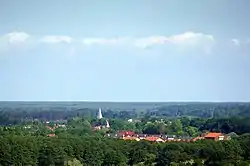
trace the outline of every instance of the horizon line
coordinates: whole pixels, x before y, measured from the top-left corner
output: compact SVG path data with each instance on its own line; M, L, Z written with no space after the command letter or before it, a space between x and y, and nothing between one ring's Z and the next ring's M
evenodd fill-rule
M151 100L145 101L129 101L123 100L119 101L105 100L0 100L0 102L81 102L98 103L250 103L250 101L204 101L192 100L194 101L183 100L177 101L179 100L173 101L155 101Z

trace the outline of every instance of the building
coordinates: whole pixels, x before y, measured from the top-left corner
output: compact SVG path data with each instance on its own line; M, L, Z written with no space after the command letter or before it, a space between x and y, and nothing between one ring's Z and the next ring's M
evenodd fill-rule
M128 123L129 121L130 123L133 122L133 119L128 119Z
M230 136L228 136L222 133L216 132L210 132L203 134L200 136L196 137L190 140L194 142L200 140L209 140L220 141L229 140L230 138Z
M104 129L109 129L110 127L110 125L107 119L106 121L106 125L98 125L93 127L93 129L94 131Z
M194 142L199 140L203 140L205 138L203 137L197 136L199 137L196 137L190 140Z
M135 132L131 131L120 131L119 133L118 131L118 136L121 137L125 137L130 136L131 137L135 135Z
M138 139L143 139L147 137L147 134L136 134L136 137L140 138Z
M103 129L102 128L102 126L95 126L93 129L94 131L99 130Z
M124 140L136 141L140 141L140 139L136 137L132 137L129 136L121 138Z
M97 114L97 119L102 119L103 118L102 113L102 111L100 107Z
M49 134L48 133L48 137L53 137L57 136L53 133Z
M217 141L218 140L226 140L227 139L225 135L221 133L210 132L208 133L204 136L204 139L213 140Z
M110 128L110 125L107 119L106 121L106 128Z
M153 136L148 136L150 137L146 137L144 140L152 142L165 142L162 138Z

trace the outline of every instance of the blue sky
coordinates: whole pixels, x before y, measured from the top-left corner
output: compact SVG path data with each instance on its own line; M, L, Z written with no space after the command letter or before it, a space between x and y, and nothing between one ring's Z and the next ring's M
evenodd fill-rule
M57 100L120 101L250 101L250 9L250 0L202 0L194 0L190 1L182 0L107 0L103 1L97 0L73 0L69 1L51 0L36 1L28 0L1 0L0 8L0 100L33 100L40 101Z

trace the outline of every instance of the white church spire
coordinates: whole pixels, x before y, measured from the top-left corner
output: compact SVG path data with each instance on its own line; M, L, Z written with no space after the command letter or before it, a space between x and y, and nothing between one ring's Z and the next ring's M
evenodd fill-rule
M102 119L103 118L101 109L100 107L97 115L97 119Z
M106 120L106 128L110 128L110 126L108 120Z

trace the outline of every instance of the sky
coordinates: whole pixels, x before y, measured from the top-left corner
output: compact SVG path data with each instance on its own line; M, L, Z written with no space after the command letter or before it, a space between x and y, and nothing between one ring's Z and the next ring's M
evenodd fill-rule
M194 0L190 1L182 0L107 0L103 1L97 0L73 0L69 1L55 0L36 1L32 0L0 0L0 100L7 101L137 101L208 101L216 102L235 101L250 101L250 0Z

